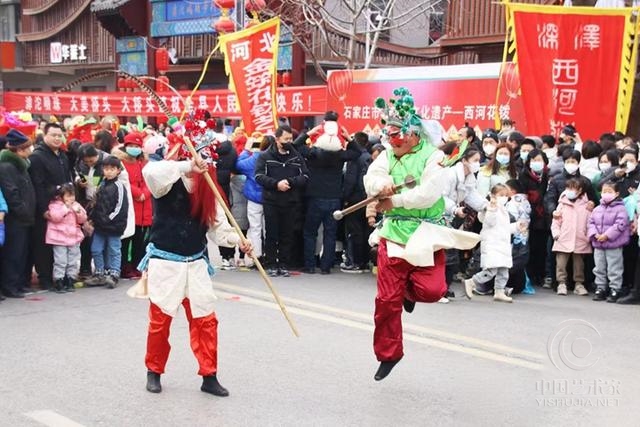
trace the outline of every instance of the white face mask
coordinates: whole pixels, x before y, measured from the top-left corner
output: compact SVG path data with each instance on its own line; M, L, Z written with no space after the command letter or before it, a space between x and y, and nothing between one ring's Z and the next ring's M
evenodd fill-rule
M549 160L554 159L557 157L556 149L552 148L548 149L543 150Z
M599 167L600 171L604 172L608 171L611 167L611 163L603 162L604 163L599 163Z
M468 167L471 173L477 173L480 169L480 163L478 162L474 162L472 163L468 163Z
M633 172L636 169L637 165L635 162L627 162L626 165L626 169L627 173Z
M569 164L565 164L564 166L564 170L565 168L566 172L572 175L579 169L579 166L576 164L573 163Z
M509 197L507 196L498 196L497 199L497 203L502 206L506 205L507 201L508 203Z
M491 156L496 150L496 146L489 144L485 144L487 145L483 145L483 149L484 153L488 156Z

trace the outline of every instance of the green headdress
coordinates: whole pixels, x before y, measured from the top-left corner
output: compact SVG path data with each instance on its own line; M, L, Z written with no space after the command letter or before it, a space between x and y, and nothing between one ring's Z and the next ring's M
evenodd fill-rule
M417 114L413 97L407 88L401 87L394 90L393 95L397 98L390 98L388 104L384 99L379 97L375 101L375 106L382 110L381 121L382 125L389 125L399 127L404 134L411 131L421 135L421 137L428 137L425 131L423 121L419 114Z

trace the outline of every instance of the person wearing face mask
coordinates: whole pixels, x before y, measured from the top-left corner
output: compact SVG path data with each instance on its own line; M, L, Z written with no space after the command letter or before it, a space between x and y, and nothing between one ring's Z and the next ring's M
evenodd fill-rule
M477 181L475 175L480 170L480 153L474 149L469 149L464 154L461 160L452 167L446 169L446 182L444 186L443 195L445 203L445 219L455 228L459 228L469 221L473 223L478 211L482 211L487 205L486 199L481 196L477 190ZM447 295L439 301L444 303L449 302L448 298L455 296L450 289L459 259L458 257L459 251L451 248L447 253L446 279L448 290Z
M582 159L579 168L581 175L593 181L594 177L600 173L599 165L599 157L602 152L602 148L595 141L588 140L583 143L581 154L582 154Z
M526 194L531 207L530 229L529 244L530 253L536 255L529 257L527 265L527 272L532 282L538 286L542 285L544 278L544 274L547 251L547 244L550 234L550 218L545 214L544 199L547 190L549 178L548 174L547 157L542 151L535 149L530 151L524 164L524 169L520 174L518 179L522 187L522 191Z
M573 266L573 280L575 284L574 293L578 295L588 295L585 285L584 255L592 252L591 244L587 235L587 224L591 211L588 207L589 201L584 191L584 181L574 177L566 182L566 189L561 195L557 209L553 214L553 219L551 231L554 242L552 249L556 257L556 266L557 294L567 296L567 283L569 278L567 272L567 264L572 258Z
M142 170L148 161L143 154L143 142L146 135L142 133L132 132L124 137L124 151L127 155L122 158L122 163L128 174L135 217L135 232L132 236L122 240L121 255L121 278L140 278L140 273L136 268L145 253L150 227L152 223L152 197L143 177ZM131 259L128 258L131 253Z
M595 188L598 202L600 199L600 191L602 180L602 178L606 176L612 168L616 168L619 164L619 158L617 150L613 149L607 151L600 154L598 158L598 172L592 179L592 183L594 190Z
M594 295L593 300L598 301L606 300L613 303L617 301L621 294L623 282L623 247L629 243L629 220L624 203L619 197L618 185L614 183L604 183L602 189L601 204L595 208L588 221L588 236L594 249L595 268L594 272L596 277L595 282L597 288Z
M499 138L497 133L491 129L487 129L483 134L482 146L481 155L481 165L488 163L493 157L495 153L496 149L499 144Z
M497 184L504 184L508 179L517 179L517 174L511 148L508 144L501 144L497 146L495 157L489 161L486 165L482 167L478 173L478 190L481 196L486 197L492 188Z
M490 202L486 209L478 214L479 219L483 224L481 234L481 264L482 270L469 279L464 281L466 298L472 299L475 289L494 279L494 301L511 303L513 299L505 293L505 288L509 278L509 270L513 264L512 255L511 234L516 229L511 227L509 214L506 207L508 200L508 188L502 184L496 184L491 190Z
M529 154L532 150L536 149L536 144L534 140L529 138L525 138L520 146L519 157L515 162L517 174L519 175L523 172L525 162L528 158Z

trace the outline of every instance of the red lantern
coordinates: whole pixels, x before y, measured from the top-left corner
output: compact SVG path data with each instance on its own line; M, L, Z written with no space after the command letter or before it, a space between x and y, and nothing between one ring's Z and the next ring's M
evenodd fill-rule
M156 69L159 73L163 74L167 72L169 68L169 56L168 52L166 48L162 47L155 50L155 63Z
M502 85L507 96L510 98L514 99L518 97L518 93L520 89L520 84L518 68L517 64L510 62L505 64L504 68L502 70L501 81L502 79Z
M167 91L169 88L169 80L168 76L164 75L162 75L157 78L156 83L156 90L159 91Z
M278 71L277 76L277 87L282 86L283 82L282 84L282 73L279 73Z
M219 8L222 9L230 9L235 7L236 5L236 0L214 0L215 5Z
M235 31L235 24L232 20L227 17L223 16L216 21L213 28L214 28L217 33L222 34Z
M290 86L291 82L291 75L290 71L284 71L286 72L282 73L282 85L285 86Z
M338 71L333 71L329 76L327 84L328 90L331 95L332 96L342 102L346 99L347 93L351 88L353 81L352 70L340 70Z
M124 91L127 87L126 79L122 77L119 77L117 81L117 87L120 91Z
M246 0L246 3L245 8L248 13L255 13L259 12L265 8L266 4L265 0Z
M138 88L137 84L134 79L130 78L128 80L127 78L128 88L131 92L132 92L136 91Z

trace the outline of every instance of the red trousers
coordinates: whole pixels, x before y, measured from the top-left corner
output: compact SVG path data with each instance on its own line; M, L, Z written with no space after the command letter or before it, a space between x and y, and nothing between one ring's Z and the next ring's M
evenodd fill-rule
M205 376L213 375L217 370L217 329L218 321L214 313L202 318L193 319L190 307L189 300L185 298L182 303L189 324L190 336L190 345L199 365L198 375ZM162 312L160 308L154 304L150 302L149 317L149 325L147 341L147 352L145 358L145 363L148 370L160 374L164 373L166 364L171 348L169 341L170 328L172 317Z
M417 267L400 258L389 258L387 252L387 240L381 239L378 249L378 259L377 294L375 302L375 312L374 351L378 361L396 361L403 357L402 325L403 298L418 302L436 302L446 294L447 289L445 277L446 256L444 250L437 251L434 255L434 267Z

